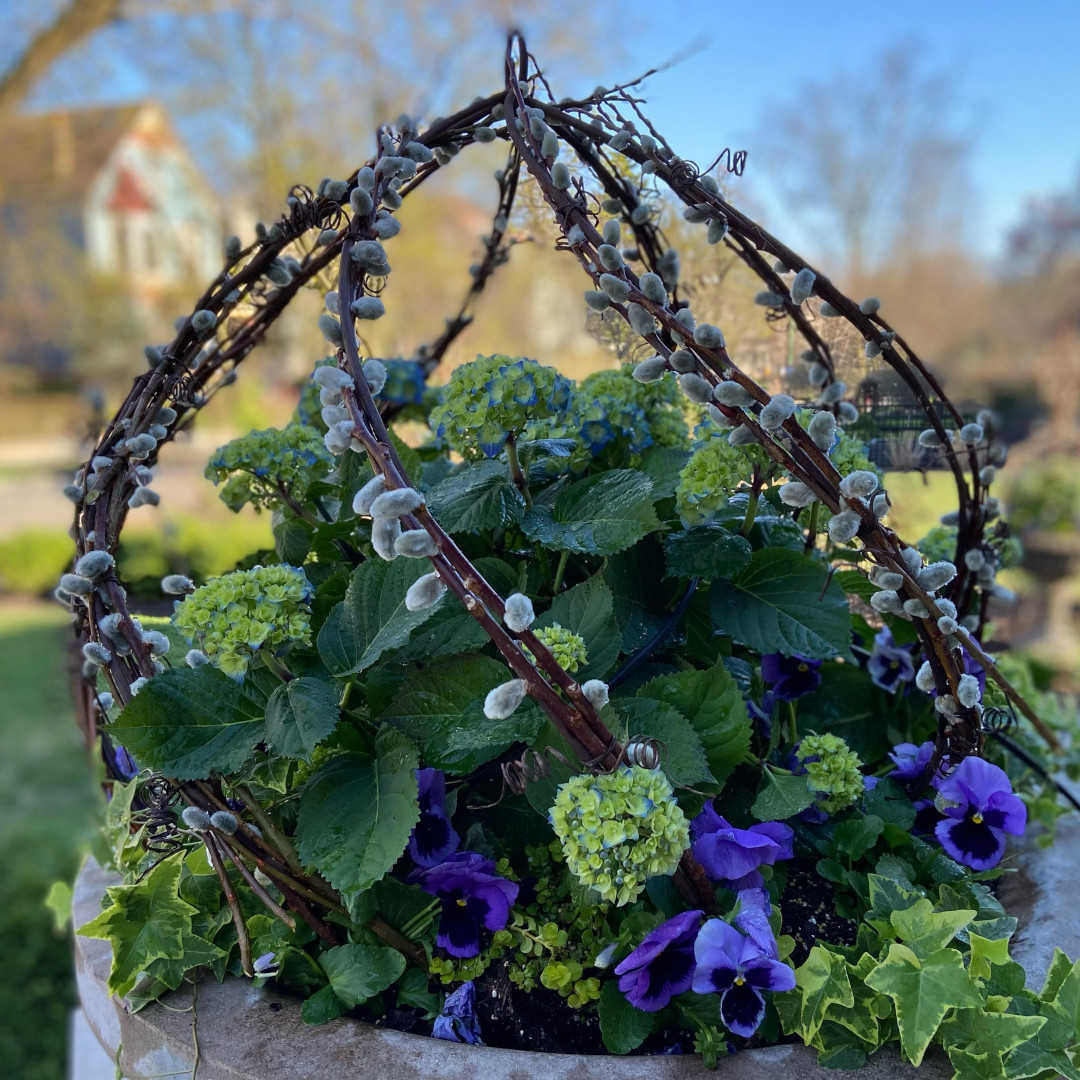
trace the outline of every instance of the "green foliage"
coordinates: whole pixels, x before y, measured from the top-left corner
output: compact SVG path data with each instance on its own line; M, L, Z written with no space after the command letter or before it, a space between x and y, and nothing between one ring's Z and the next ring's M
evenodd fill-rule
M626 1054L636 1049L654 1029L656 1014L644 1012L632 1006L618 989L616 982L610 981L603 984L600 994L599 1015L602 1036L607 1049L616 1054Z
M1041 458L1011 478L1006 497L1009 508L1009 520L1018 529L1028 529L1073 535L1080 524L1080 480L1072 457L1051 458Z
M538 640L549 649L560 666L569 673L576 673L587 662L587 651L584 639L579 635L557 623L553 622L546 626L534 629ZM526 650L531 659L535 659L530 652Z
M0 593L10 594L43 595L54 589L60 577L69 567L75 549L70 538L63 530L45 530L35 529L19 532L0 540Z
M332 733L339 720L338 702L334 689L320 679L302 677L282 684L274 690L267 702L265 713L266 725L266 740L275 751L287 757L298 757L308 761L315 747Z
M463 466L435 486L428 494L426 500L430 510L446 531L451 534L501 531L520 521L526 509L525 500L514 484L505 464L500 461L483 461Z
M666 575L683 578L700 577L708 580L731 579L750 562L752 551L750 543L745 537L731 532L719 525L709 525L670 534L664 540Z
M742 486L750 483L756 471L766 466L768 460L760 447L734 447L723 437L715 437L699 445L681 473L676 495L676 506L679 514L688 527L706 524L727 504L732 494Z

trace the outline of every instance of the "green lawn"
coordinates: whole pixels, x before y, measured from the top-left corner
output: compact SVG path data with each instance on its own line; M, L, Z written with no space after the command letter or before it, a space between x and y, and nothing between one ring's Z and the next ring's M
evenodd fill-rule
M96 821L98 803L91 771L73 722L66 647L70 639L66 613L56 605L24 603L0 605L0 832L0 952L3 976L0 982L0 1054L5 1080L62 1080L65 1074L67 1016L75 1000L69 937L56 934L42 900L54 880L71 879Z

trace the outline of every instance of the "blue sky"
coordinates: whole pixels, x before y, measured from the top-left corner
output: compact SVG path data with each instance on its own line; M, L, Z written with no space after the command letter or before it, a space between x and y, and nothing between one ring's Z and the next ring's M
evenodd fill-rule
M799 245L806 241L798 219L767 190L760 170L754 172L753 132L771 101L784 99L804 80L869 61L882 48L911 39L925 52L929 67L949 68L956 76L963 104L972 115L975 138L972 162L976 201L972 241L982 253L993 257L1028 196L1070 189L1080 173L1080 0L1029 0L1025 3L907 0L903 3L835 2L811 5L784 0L737 2L694 0L630 1L635 24L608 79L643 70L702 39L701 51L648 82L649 114L677 151L704 165L726 144L750 150L746 190L763 208L766 225ZM712 110L721 122L707 129L720 132L720 141L704 135L699 111L686 108L687 101ZM867 78L874 78L873 66L867 62Z

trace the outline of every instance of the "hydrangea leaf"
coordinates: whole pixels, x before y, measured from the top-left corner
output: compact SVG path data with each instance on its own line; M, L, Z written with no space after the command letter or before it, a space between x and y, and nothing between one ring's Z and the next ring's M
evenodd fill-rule
M639 690L638 696L652 698L673 706L686 718L701 740L709 769L717 783L722 783L745 757L750 745L751 722L741 695L733 677L721 661L706 670L690 670L655 678Z
M826 569L821 563L798 552L776 549L766 549L755 552L746 566L730 581L714 581L710 593L713 623L717 631L760 653L798 654L815 659L828 659L848 650L851 630L851 618L845 594L834 582L826 585Z
M867 985L892 999L895 1005L903 1053L912 1064L918 1066L942 1021L951 1008L975 1008L983 1004L982 994L965 969L962 956L957 950L944 948L922 959L904 944L892 943L886 958L866 978Z
M384 654L386 661L395 664L405 664L436 657L457 654L482 647L490 640L479 622L457 600L446 598L431 609L435 612L413 632L405 644Z
M343 677L363 671L379 660L385 652L405 644L414 630L432 616L445 599L430 607L419 611L409 611L405 605L405 595L410 585L431 568L426 560L400 558L389 563L373 558L362 563L354 573L344 599L331 611L319 633L317 643L320 656L333 675Z
M751 561L752 547L746 538L715 524L669 534L664 540L665 562L665 576L683 578L700 577L707 580L730 579Z
M638 471L622 469L605 472L574 483L561 492L550 510L538 505L531 508L522 519L522 528L528 538L554 549L586 554L611 555L629 548L660 525L653 506L652 480Z
M137 884L110 887L106 890L108 906L94 919L77 930L81 936L108 940L112 948L112 962L108 982L110 993L125 996L135 985L138 975L156 960L177 960L183 955L185 935L191 936L192 917L199 910L182 900L178 891L183 859L171 857L163 860Z
M674 593L673 582L661 580L659 570L662 563L662 550L657 538L651 537L608 559L603 575L612 590L614 613L622 635L623 651L633 652L645 644L663 626L664 618L656 613L670 604Z
M335 688L323 680L309 677L300 677L278 686L270 697L266 707L266 740L277 752L287 757L309 760L312 750L334 730L339 718L338 697Z
M712 784L716 782L709 768L702 741L684 715L675 707L648 696L618 701L618 709L625 722L629 738L640 736L659 740L664 746L661 756L661 766L677 785L692 786L702 783Z
M506 720L490 720L483 714L483 701L490 690L511 678L512 674L504 664L483 655L448 657L411 670L383 714L382 720L414 740L419 747L426 765L457 774L464 774L494 757L516 741L531 741L539 730L543 718L537 707L527 700Z
M763 822L767 821L782 820L793 816L808 808L814 800L814 796L807 786L805 775L792 775L776 772L765 766L761 784L751 810L754 817Z
M585 641L586 664L574 673L579 684L589 679L602 677L617 660L622 646L622 640L613 612L613 596L602 576L598 574L556 596L547 612L538 617L533 628L539 629L556 623L578 635Z
M249 676L240 684L208 664L195 669L176 666L154 677L130 702L108 729L115 739L129 750L143 766L162 771L167 776L182 780L207 778L213 770L226 773L238 770L265 735L266 694L257 680Z
M820 945L814 945L805 962L795 971L797 992L801 1002L795 1031L807 1042L812 1041L820 1028L831 1005L849 1009L854 1006L855 1000L848 973L848 964L844 958Z
M344 1005L351 1008L361 1004L388 987L404 972L406 965L404 956L392 948L361 944L347 944L324 951L319 958L319 962L329 978L331 988Z
M936 913L930 900L922 898L910 907L892 912L890 920L898 938L902 941L921 959L942 950L955 938L956 934L970 923L977 913L972 909L949 910Z
M627 1054L637 1048L654 1029L657 1014L649 1013L638 1009L630 1003L618 988L617 980L608 980L601 988L598 1010L602 1038L607 1049L614 1054Z
M871 814L856 814L836 827L835 842L838 850L853 860L857 860L873 847L883 830L884 824L881 818Z
M290 518L281 521L273 526L274 549L279 559L283 562L298 566L302 565L311 547L313 531L310 525L296 518Z
M512 482L506 462L496 459L468 465L437 484L426 496L427 504L442 527L450 534L501 531L520 521L526 509L524 498Z
M643 457L640 469L653 480L652 498L656 500L673 497L679 484L680 473L690 459L691 451L677 447L658 447L649 450Z
M303 861L316 867L349 902L388 872L403 853L412 830L419 817L415 771L418 761L416 749L411 742L390 728L379 733L375 759L355 752L334 757L311 778L302 795L296 834L298 851Z

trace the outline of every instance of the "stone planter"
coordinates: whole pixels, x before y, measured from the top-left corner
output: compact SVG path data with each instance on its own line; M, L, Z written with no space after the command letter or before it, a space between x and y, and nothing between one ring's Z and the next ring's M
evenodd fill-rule
M194 1026L190 987L166 995L163 1006L151 1005L134 1015L106 992L111 949L106 941L76 937L76 971L80 996L88 1022L109 1055L131 1080L190 1075L195 1065L194 1029L199 1043L198 1080L456 1080L705 1080L710 1074L696 1057L627 1057L548 1054L466 1046L385 1029L346 1017L320 1027L307 1027L301 1020L299 1000L230 976L220 985L211 979L198 983ZM1080 883L1080 819L1072 817L1062 820L1056 844L1047 850L1030 847L1018 856L1019 872L1002 880L1001 899L1021 921L1011 952L1027 971L1029 985L1040 988L1055 946L1075 957L1080 954L1080 926L1073 907ZM732 1080L764 1080L770 1076L790 1080L836 1080L837 1071L817 1067L816 1053L800 1044L742 1052L721 1062L717 1074ZM943 1056L930 1054L918 1070L902 1063L891 1047L876 1054L863 1069L849 1075L869 1080L918 1075L923 1080L947 1080L954 1072ZM94 917L111 876L90 860L76 882L73 917L76 928Z

